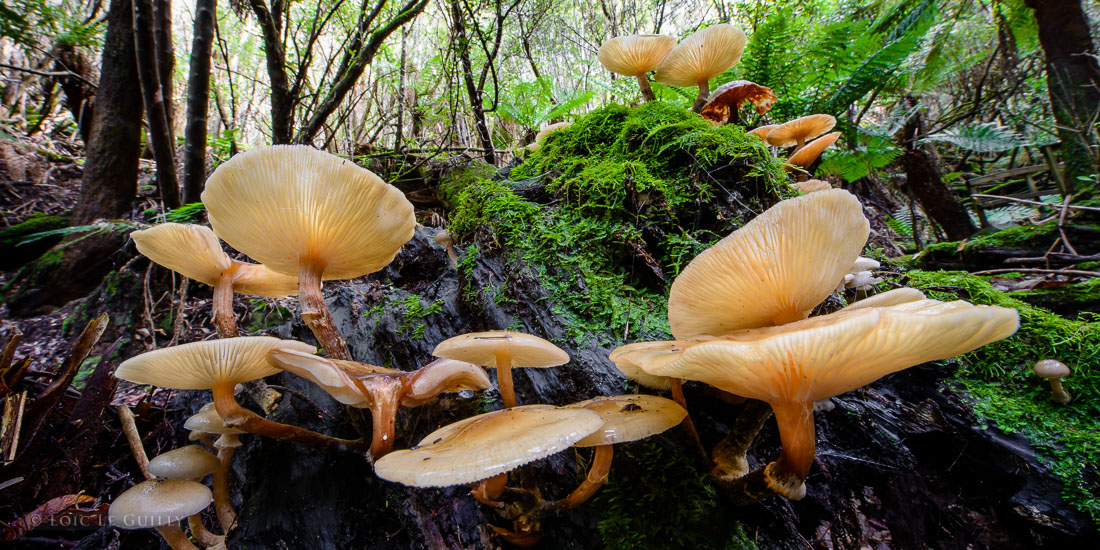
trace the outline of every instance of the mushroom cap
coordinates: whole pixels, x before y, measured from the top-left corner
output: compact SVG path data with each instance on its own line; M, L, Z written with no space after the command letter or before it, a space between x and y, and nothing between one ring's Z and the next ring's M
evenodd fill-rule
M441 487L470 483L489 478L564 450L598 429L604 422L599 414L586 409L560 408L547 405L526 405L482 414L445 426L428 435L414 449L393 451L375 463L376 474L383 479L417 487Z
M445 247L453 246L454 242L453 238L448 231L444 229L440 229L434 237L434 241L438 244Z
M676 44L675 38L670 36L651 34L639 34L614 37L603 44L598 53L597 58L604 67L614 73L629 76L635 76L644 74L656 68L661 63Z
M221 449L234 448L241 446L242 444L237 434L222 434L214 443L214 448L221 450Z
M883 292L867 298L852 303L844 307L839 311L847 311L875 307L887 307L910 302L920 301L925 299L925 295L919 290L908 287L902 287Z
M298 277L300 259L310 258L324 265L323 279L349 279L377 271L392 261L399 249L411 239L416 222L412 205L397 188L387 184L371 172L343 159L307 146L277 145L257 148L237 155L217 168L208 180L202 198L214 231L230 245L277 272Z
M746 135L749 135L757 137L767 142L767 134L772 130L778 127L778 125L764 125L756 128L750 131L746 132Z
M288 296L296 296L298 292L298 277L275 272L261 264L256 264L240 262L235 262L235 266L233 288L235 292L242 294L262 296L273 298L280 298Z
M629 442L645 438L665 431L679 424L687 415L687 411L674 401L662 397L640 394L634 395L602 396L568 405L568 407L581 408L599 413L603 421L602 427L590 435L574 444L575 447L589 447Z
M568 363L570 358L566 352L550 342L537 336L515 331L498 330L485 332L463 334L443 341L432 352L434 356L463 361L491 368L497 368L497 356L507 356L511 358L511 366L535 368L559 366Z
M871 271L879 269L881 267L881 263L873 259L860 256L856 258L850 271L851 273L855 273L863 271Z
M216 456L207 451L201 445L189 445L161 454L150 460L147 468L150 474L163 478L189 480L198 480L218 470L219 462Z
M214 500L210 489L200 483L186 480L164 479L157 479L140 483L122 493L111 504L108 512L109 524L124 529L150 528L174 524L187 517L199 513Z
M382 375L403 376L404 371L344 360L338 360L320 357L308 351L289 349L275 349L269 353L268 358L271 364L315 383L342 404L363 408L370 406L371 398L365 391L364 387L357 380L374 375Z
M767 134L766 139L771 145L781 147L788 147L796 145L800 137L803 143L830 130L836 125L836 119L832 115L822 114L813 114L789 121L776 127Z
M807 168L820 156L823 151L834 143L840 136L842 132L833 132L817 139L807 144L792 155L787 162L792 165L798 166L802 168Z
M402 399L402 404L406 406L415 406L426 403L442 393L451 393L466 390L480 391L493 386L484 370L478 365L467 362L444 358L440 358L419 369L408 374L409 382L406 388L406 392Z
M874 276L871 271L861 271L859 272L846 274L844 278L844 287L850 289L869 288L873 285L883 281L882 279Z
M707 81L737 64L746 45L746 36L742 30L727 24L717 24L698 31L682 41L670 51L656 71L656 80L660 83L673 86L696 86L703 81Z
M210 389L217 385L241 383L265 377L280 372L267 359L267 353L274 349L288 349L311 353L316 350L313 346L300 342L264 336L252 336L220 339L183 344L147 352L125 361L116 369L115 377L140 384L147 384L174 389Z
M1046 379L1061 378L1069 375L1071 372L1068 366L1056 360L1050 359L1039 360L1034 366L1033 369L1036 375Z
M815 192L828 190L833 188L832 185L825 181L816 179L811 179L803 182L795 182L794 185L802 194L807 194Z
M158 264L189 278L211 286L215 285L222 273L230 269L233 262L223 250L217 236L210 228L198 225L171 223L163 223L144 230L135 231L130 234L139 252Z
M573 122L567 121L551 124L550 124L538 132L535 137L535 144L539 144L543 143L548 135L557 131L562 130L571 126Z
M671 381L669 377L649 375L634 363L630 361L617 361L615 366L626 378L635 382L640 386L656 390L667 391L670 389Z
M184 424L184 428L196 432L224 435L229 434L239 434L248 433L241 430L226 426L223 420L218 414L212 401L203 405L198 412L187 419Z
M682 342L680 348L664 357L635 358L635 362L651 374L701 381L729 392L771 403L812 403L861 387L887 374L929 361L949 358L1011 335L1018 329L1018 312L1014 309L991 306L977 306L961 301L946 303L927 299L889 307L843 311L774 327L740 330L709 341ZM615 352L627 356L631 355L630 345Z
M848 271L867 239L870 229L860 203L851 193L839 188L783 200L697 256L674 281L670 291L668 315L673 336L680 341L706 335L717 336L735 330L760 327L803 318L832 292Z
M738 109L746 101L752 102L758 114L765 114L777 99L771 89L746 80L735 80L722 85L710 94L705 105L700 113L702 117L715 121L724 122L730 117L730 111Z

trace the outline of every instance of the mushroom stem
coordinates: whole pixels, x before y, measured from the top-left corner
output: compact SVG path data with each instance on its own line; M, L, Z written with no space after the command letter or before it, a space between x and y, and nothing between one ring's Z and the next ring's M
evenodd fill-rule
M118 405L116 408L122 427L133 456L138 465L140 471L146 480L151 480L156 478L148 472L148 464L149 460L144 449L141 436L136 426L136 422L133 414L127 405Z
M778 460L765 467L765 475L768 479L770 487L776 492L791 499L798 499L805 495L804 482L814 461L815 451L815 436L812 403L790 402L784 403L779 402L771 404L778 426L783 450Z
M384 389L391 390L374 392L370 407L372 418L372 439L370 449L371 457L375 460L387 454L393 449L395 433L395 421L401 395L402 382L396 378L384 377L396 383L396 387Z
M558 512L575 508L579 506L591 498L607 480L613 457L613 444L596 446L594 457L585 480L564 499L540 504L539 510L543 512Z
M220 275L214 287L212 310L214 323L220 338L230 338L238 336L238 330L233 309L233 284L234 278L230 269Z
M347 451L361 451L366 446L362 440L350 440L331 437L306 429L265 419L241 407L235 400L232 383L218 385L213 388L213 396L216 410L227 426L239 429L254 434L297 443L326 450Z
M712 452L714 464L712 475L720 480L731 481L746 475L749 471L747 456L747 450L764 424L766 420L772 416L772 409L768 404L757 400L749 400L743 410L730 427L730 433L715 446Z
M692 441L707 468L711 468L711 463L705 448L690 416L689 412L681 423L684 430ZM670 390L673 400L687 411L686 399L683 393L682 386L682 379L673 377L669 379L670 383Z
M796 144L794 148L791 152L791 156L792 155L805 146L805 136L796 137Z
M215 449L214 442L214 438L210 434L204 433L199 433L194 435L194 439L204 444L207 448L211 449ZM192 432L193 434L196 432Z
M345 341L337 330L331 314L325 303L322 288L322 275L325 268L324 262L317 260L303 258L299 264L299 304L302 318L314 334L327 356L332 359L351 360L351 356Z
M654 101L656 99L649 82L646 73L641 73L636 76L642 96L646 102Z
M706 104L709 93L709 80L703 79L698 82L698 87L699 91L696 99L692 107L692 111L699 114Z
M1059 378L1050 378L1049 380L1052 392L1051 399L1055 402L1062 405L1067 405L1071 400L1071 396L1064 389Z
M514 390L513 377L512 379L511 355L506 353L498 353L496 356L496 369L499 389L504 407L507 408L515 407L517 403Z
M188 523L189 529L192 534L202 545L207 547L215 545L221 541L221 537L214 534L209 531L202 522L200 514L195 514L188 517Z
M235 447L227 447L218 450L217 456L219 461L219 466L213 477L213 497L216 513L223 533L227 534L236 521L236 512L232 505L229 489L229 479L231 471L232 460L235 453Z
M199 550L188 538L181 528L177 525L155 526L156 530L164 539L173 550Z

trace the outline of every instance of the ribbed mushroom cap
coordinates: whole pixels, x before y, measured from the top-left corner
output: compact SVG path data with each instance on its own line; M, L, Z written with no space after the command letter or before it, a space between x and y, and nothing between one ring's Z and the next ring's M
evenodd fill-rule
M298 292L298 277L275 272L263 265L237 262L237 266L234 275L233 287L235 292L242 294L262 296L274 298L280 298L288 296L296 296Z
M807 168L820 156L823 151L834 143L840 136L841 132L835 132L819 138L807 144L791 156L787 162L792 165Z
M271 364L315 383L342 404L363 408L369 406L371 398L356 380L373 375L405 375L404 371L350 361L336 360L317 356L310 352L291 349L274 349L268 356Z
M185 344L150 351L124 361L115 372L116 377L140 384L147 384L174 389L210 389L217 385L231 383L235 384L262 378L280 372L266 358L268 352L274 349L288 349L311 353L316 350L313 346L300 342L263 336L219 339Z
M405 406L413 406L425 403L433 399L441 393L451 393L466 390L480 391L493 386L484 370L476 364L445 358L440 358L409 374L410 379L401 403Z
M242 430L226 426L224 422L215 409L213 401L202 406L198 412L187 419L184 424L184 428L196 432L224 435L231 434L240 434L247 433Z
M797 145L799 138L804 142L827 132L835 126L837 120L832 115L822 114L816 114L795 119L780 125L772 130L767 134L766 139L772 146L787 147Z
M605 42L600 48L597 57L601 64L611 72L628 76L635 76L644 74L656 68L661 63L676 44L676 39L670 36L650 34L640 34L615 37Z
M802 318L828 296L848 271L869 236L869 224L857 199L846 190L834 189L785 200L761 214L696 257L675 280L670 291L668 315L673 335L678 341L707 335L718 336L734 330L780 324Z
M771 89L746 80L735 80L722 85L710 94L705 105L700 113L704 118L724 123L732 111L738 109L746 101L751 101L758 114L765 114L771 107L777 99Z
M802 182L793 183L801 193L805 194L832 189L831 184L822 180L813 179Z
M875 307L888 307L910 302L920 301L925 299L925 295L920 291L916 289L907 287L902 287L878 294L852 303L844 307L839 311L847 311Z
M769 132L774 129L778 127L778 125L766 125L755 128L745 134L757 137L766 142L767 141L766 137Z
M603 420L603 426L595 432L574 444L575 447L587 447L623 443L642 439L665 431L679 424L687 415L687 411L674 401L662 397L641 394L637 395L604 396L571 404L567 407L587 409L599 413Z
M972 305L962 301L945 303L933 300L922 300L884 308L868 308L834 313L780 326L731 332L718 339L694 343L686 342L682 350L648 364L639 359L635 361L652 374L700 381L732 393L772 403L811 403L861 387L887 374L929 361L950 358L1011 335L1018 329L1018 312L1008 308ZM620 353L630 356L630 345Z
M626 377L647 388L661 390L670 390L670 377L652 375L643 370L640 364L652 364L656 361L673 357L675 352L681 351L682 347L680 342L657 341L655 342L639 342L629 346L631 353L627 354L621 352L626 346L618 348L610 353L609 358Z
M485 332L463 334L446 340L438 345L433 351L433 355L480 365L491 368L496 368L498 354L510 356L512 367L524 367L533 368L558 366L569 362L570 358L567 353L548 341L533 335L511 331L489 331Z
M348 279L377 271L392 261L399 249L412 237L415 224L412 205L397 188L387 184L371 172L343 159L307 146L278 145L256 148L236 156L218 167L208 180L202 198L215 232L233 247L279 273L298 276L299 258L310 258L325 264L323 279Z
M746 39L744 32L740 29L727 24L717 24L698 31L682 41L672 49L657 69L656 80L663 84L675 86L696 86L702 81L707 81L737 64L745 47Z
M1034 366L1033 370L1037 375L1043 378L1061 378L1067 376L1071 373L1070 369L1064 364L1056 360L1050 359L1039 360Z
M213 286L217 281L221 274L232 266L232 261L223 250L217 237L212 230L204 226L174 223L163 223L144 230L135 231L130 234L139 252L158 264L191 279Z
M671 382L669 377L656 376L648 374L635 364L629 361L621 361L615 363L616 367L626 378L635 382L641 386L651 389L665 391L669 391Z
M492 477L564 450L599 428L604 422L599 414L585 409L559 408L547 405L526 405L478 415L444 427L428 435L413 450L398 450L386 455L375 463L376 474L383 479L417 487L441 487L470 483Z
M158 477L171 479L198 480L218 470L219 462L216 456L207 451L201 445L188 445L159 455L149 461L147 468L150 473Z
M189 516L199 513L209 505L213 499L210 489L200 483L185 480L165 479L157 479L140 483L124 492L111 503L108 513L109 523L113 526L125 529L138 529L172 525Z
M573 122L567 121L557 123L548 125L537 133L535 139L535 144L541 144L549 134L562 130L571 126Z

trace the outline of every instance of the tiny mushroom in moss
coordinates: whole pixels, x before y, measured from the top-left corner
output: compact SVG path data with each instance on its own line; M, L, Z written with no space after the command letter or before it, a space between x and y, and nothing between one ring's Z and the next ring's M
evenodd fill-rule
M442 229L437 232L434 238L435 242L445 248L452 267L458 268L458 256L454 244L453 238L448 231Z
M567 353L548 341L533 335L511 331L491 331L487 332L470 333L451 338L439 344L433 351L433 355L470 363L496 369L500 393L505 407L515 407L516 401L511 371L513 367L538 368L559 366L568 363L570 359Z
M1069 368L1061 362L1051 359L1045 359L1039 361L1034 365L1033 369L1036 375L1049 381L1051 389L1051 400L1062 405L1067 405L1071 400L1071 396L1064 389L1061 383L1061 378L1068 376L1071 372Z
M548 135L571 126L573 122L565 121L548 125L536 134L534 142L528 145L527 149L531 151L537 150L545 140Z
M743 103L747 101L751 102L758 114L763 115L768 111L777 99L771 89L746 80L735 80L722 85L709 96L705 105L700 113L703 117L718 123L740 122L740 110Z
M774 128L767 134L766 139L771 145L778 147L795 147L794 152L802 149L806 142L831 130L836 125L836 119L832 115L816 114L803 117L789 121Z
M108 518L110 525L124 529L155 528L173 550L198 550L178 525L180 520L198 514L212 502L211 490L199 482L169 479L158 479L142 482L129 489L117 497L111 504L108 511Z
M274 271L298 278L301 315L330 358L351 359L346 343L340 335L325 304L321 286L323 280L350 279L378 271L391 262L401 247L412 238L416 222L412 205L400 190L386 183L373 173L348 161L308 146L278 145L258 148L237 155L219 166L207 181L202 197L214 232L234 248L255 259Z
M206 226L165 223L131 233L138 251L156 263L192 279L214 287L213 314L215 325L221 337L236 337L238 333L232 305L234 292L276 298L297 295L297 281L294 277L277 273L260 264L252 264L233 260L224 252L216 234Z
M218 458L199 445L188 445L162 454L150 460L147 466L147 471L160 478L186 480L200 482L205 477L216 472L219 466ZM190 530L195 537L206 546L211 546L221 542L221 538L209 532L203 525L200 514L192 514L188 519Z
M716 24L698 31L682 41L672 49L657 69L656 80L661 83L672 86L698 86L699 92L691 110L698 113L705 105L709 92L709 80L736 65L740 58L746 44L745 32L728 24Z
M191 430L192 434L200 434L198 438L217 450L218 468L214 473L213 486L214 505L220 523L223 528L223 532L227 532L236 520L236 512L232 505L229 490L229 480L232 468L232 462L236 447L240 446L239 435L247 432L225 425L215 408L214 403L210 402L202 406L198 412L187 419L184 424L185 429ZM209 441L211 433L220 436L216 441Z
M646 102L656 100L646 75L659 66L676 44L675 37L651 34L641 34L615 37L605 42L597 53L597 58L604 67L613 73L635 77L638 82L642 95Z

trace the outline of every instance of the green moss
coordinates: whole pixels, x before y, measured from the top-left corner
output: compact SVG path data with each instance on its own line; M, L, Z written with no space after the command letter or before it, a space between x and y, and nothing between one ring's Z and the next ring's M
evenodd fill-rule
M444 300L437 301L431 304L426 307L422 304L420 296L413 294L402 300L397 300L395 303L403 306L405 311L402 324L400 328L401 334L412 339L418 339L423 338L426 330L426 323L422 320L430 315L438 313L443 310Z
M450 231L459 239L475 239L484 246L502 246L508 253L509 273L539 281L552 295L554 312L561 316L572 340L581 345L588 336L600 339L663 337L669 333L665 313L667 285L689 259L740 224L737 212L731 209L713 211L720 195L744 203L743 208L762 211L768 202L778 200L785 192L783 168L761 142L733 126L716 127L692 113L656 101L634 109L613 105L592 112L568 127L549 135L541 147L508 173L508 180L484 176L473 178L464 173L441 184L441 191L453 208ZM500 299L501 292L463 288L463 299ZM460 269L471 270L475 256L468 254ZM646 278L641 275L658 271L666 283Z
M928 294L937 299L965 299L974 303L1015 308L1020 312L1020 329L1014 336L962 356L956 379L972 398L975 412L1006 432L1019 432L1027 436L1043 460L1065 481L1063 496L1070 503L1089 514L1100 525L1100 478L1096 469L1100 461L1100 316L1084 313L1079 320L1067 320L1044 309L1023 302L993 288L987 279L962 272L940 272L910 271L911 286L936 288ZM1067 407L1051 402L1049 386L1030 371L1035 361L1052 357L1066 363L1074 372L1062 382L1074 399Z
M61 216L53 216L40 213L34 213L22 222L0 230L0 250L8 250L18 246L25 237L37 233L64 228L68 225L67 219Z
M992 248L1023 250L1035 250L1049 248L1059 236L1057 222L1049 222L1041 225L1027 225L1011 227L1000 231L984 234L971 238L964 242L955 241L930 244L914 257L914 261L919 261L922 257L941 255L955 255L962 251Z

